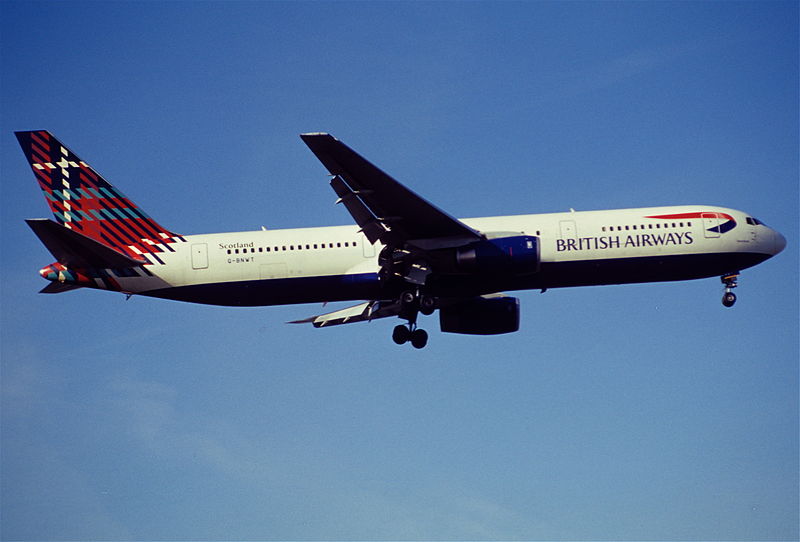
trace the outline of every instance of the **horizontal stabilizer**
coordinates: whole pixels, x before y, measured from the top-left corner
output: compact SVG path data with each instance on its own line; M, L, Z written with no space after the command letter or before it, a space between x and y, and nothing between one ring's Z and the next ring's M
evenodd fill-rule
M72 290L81 288L82 286L77 285L73 284L69 284L56 282L52 282L38 292L40 293L49 294L53 294L60 293Z
M28 219L26 222L50 252L59 262L68 267L89 268L122 268L137 267L147 263L147 261L134 259L84 235L47 219Z

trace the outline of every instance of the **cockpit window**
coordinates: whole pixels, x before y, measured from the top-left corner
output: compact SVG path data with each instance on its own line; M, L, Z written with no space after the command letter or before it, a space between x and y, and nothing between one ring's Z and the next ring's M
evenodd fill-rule
M746 222L751 225L763 225L763 222L755 218L751 217L746 217Z

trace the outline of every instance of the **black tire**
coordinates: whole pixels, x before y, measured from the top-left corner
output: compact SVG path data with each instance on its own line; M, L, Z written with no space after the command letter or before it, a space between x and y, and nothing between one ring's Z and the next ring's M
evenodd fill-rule
M731 292L727 292L723 295L722 300L722 304L726 307L731 307L735 304L736 300L736 295Z
M394 329L392 334L392 338L395 343L399 345L405 344L410 339L411 335L411 331L404 325L397 325Z
M410 341L413 347L417 349L420 349L425 347L428 341L428 333L421 329L416 329L411 335Z
M422 314L428 316L432 314L436 309L437 303L436 298L425 296L423 296L420 301L420 307L419 309Z
M414 305L416 301L416 294L412 291L406 291L401 294L400 299L401 305L405 307L410 307Z

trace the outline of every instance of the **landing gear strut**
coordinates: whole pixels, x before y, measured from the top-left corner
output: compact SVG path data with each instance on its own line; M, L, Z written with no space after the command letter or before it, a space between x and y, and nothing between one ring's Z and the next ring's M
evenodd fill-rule
M722 298L722 304L726 307L732 307L736 301L736 295L732 291L733 288L737 287L737 283L738 273L732 273L721 277L721 281L725 286L725 291Z

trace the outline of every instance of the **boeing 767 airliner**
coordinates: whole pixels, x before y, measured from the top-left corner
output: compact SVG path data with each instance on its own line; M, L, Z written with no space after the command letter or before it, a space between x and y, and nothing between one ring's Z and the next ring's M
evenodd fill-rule
M332 176L330 185L357 225L190 235L176 234L156 222L47 131L15 132L56 220L34 219L26 221L57 261L38 271L49 283L41 292L54 293L85 287L189 302L233 306L255 306L357 300L359 305L294 322L320 327L396 316L407 322L394 327L393 341L423 348L429 336L417 326L418 315L438 312L442 332L485 335L513 332L519 330L519 300L500 292L517 290L683 280L720 276L724 286L723 305L733 306L738 273L781 252L787 243L782 235L745 212L715 206L697 205L456 219L419 196L327 133L308 133L300 136Z

